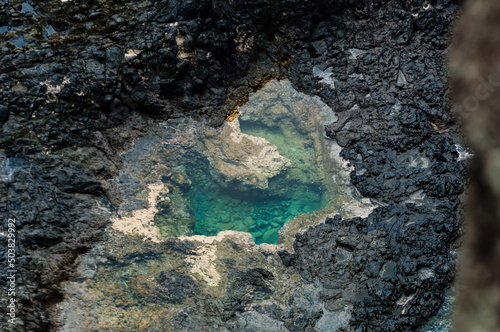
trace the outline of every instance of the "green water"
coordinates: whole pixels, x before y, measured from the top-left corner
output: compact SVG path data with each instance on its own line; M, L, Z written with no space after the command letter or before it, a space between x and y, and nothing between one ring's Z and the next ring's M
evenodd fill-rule
M171 238L164 241L147 241L140 231L143 225L151 226L149 218L154 215L154 236L160 239L196 235L214 236L225 229L251 233L256 243L282 243L289 247L294 233L317 223L328 214L335 212L343 213L343 208L350 200L343 185L344 177L330 157L334 147L323 135L323 124L332 120L333 112L313 98L300 94L286 81L272 81L250 97L248 103L239 109L240 115L232 122L227 122L219 128L211 128L187 119L171 119L160 124L153 135L136 141L132 150L123 155L129 171L120 175L115 184L129 196L121 208L124 217L131 211L143 210L139 216L146 215L131 233L111 228L103 248L98 249L99 255L88 254L82 269L87 274L99 266L96 276L84 281L82 288L72 281L65 292L68 305L65 314L70 318L66 330L133 331L171 330L172 319L188 306L198 307L200 299L207 299L207 309L215 301L224 301L225 290L228 285L228 262L235 269L264 268L279 277L273 281L274 300L278 303L289 299L293 291L290 287L301 279L295 272L280 275L282 268L281 259L276 255L261 255L262 251L271 253L271 248L254 249L247 239L237 234L229 235L221 241L202 241L196 239L186 242ZM171 270L192 277L199 286L192 291L200 294L194 298L187 297L182 304L159 279L161 272ZM157 193L147 189L151 183L161 188ZM264 303L266 297L254 296L256 303ZM117 259L101 258L101 252ZM72 321L78 321L78 328L72 325ZM286 232L279 233L286 223Z
M188 195L196 222L194 229L194 234L215 235L222 230L233 230L250 232L257 243L276 243L278 239L278 231L286 222L294 218L301 213L309 213L324 207L322 188L314 184L308 185L290 182L285 175L271 179L267 190L255 190L243 192L229 188L223 188L214 182L209 172L209 166L207 162L205 165L199 165L195 168L187 168L187 174L192 182Z
M242 134L263 138L276 147L280 155L289 161L286 168L268 179L267 188L253 188L231 181L224 183L215 175L214 166L222 159L231 166L231 160L227 161L224 157L203 151L213 145L226 145L227 138L220 139L211 145L206 142L219 134L199 135L197 144L182 152L173 149L167 153L165 163L172 167L174 174L165 182L170 191L170 204L159 211L155 220L163 236L200 235L213 236L226 229L251 233L257 243L278 243L278 230L288 221L303 213L310 213L327 207L336 195L336 186L332 178L334 171L331 167L325 138L323 136L323 123L324 117L316 101L293 90L288 82L272 81L261 90L250 96L249 102L240 109L241 114L237 120ZM227 146L225 151L230 154L240 147Z

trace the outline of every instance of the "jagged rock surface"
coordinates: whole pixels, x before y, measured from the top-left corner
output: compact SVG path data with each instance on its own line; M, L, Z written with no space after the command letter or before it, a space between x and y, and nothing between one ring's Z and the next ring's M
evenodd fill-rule
M0 19L12 32L0 35L0 106L2 178L0 182L2 223L12 216L18 220L18 315L24 324L16 327L20 331L44 331L56 327L46 313L62 296L59 283L73 275L75 258L101 239L109 218L96 206L96 198L104 195L114 204L120 204L120 193L109 179L117 175L121 165L118 153L130 147L135 138L145 135L154 119L193 116L218 126L254 90L273 77L287 76L299 91L318 96L337 112L339 120L327 128L328 135L337 140L354 169L351 179L361 194L383 204L366 219L334 220L312 228L295 238L294 253L280 253L286 268L298 272L306 284L290 299L288 307L253 305L240 291L242 287L260 287L276 276L263 271L234 271L224 300L223 315L219 315L221 302L206 300L185 309L191 320L176 317L173 324L194 332L204 325L229 330L258 331L263 322L279 331L329 330L378 331L414 330L436 312L454 275L453 244L458 235L458 195L462 191L465 166L459 163L451 137L456 135L447 100L443 55L449 41L448 30L459 1L433 0L424 8L420 1L357 2L353 1L257 1L250 3L215 1L183 1L119 2L104 8L96 1L30 1L37 12L22 10L20 2L0 3ZM49 26L60 34L43 41ZM21 41L37 44L24 49L14 47ZM6 257L1 246L2 267ZM3 270L0 283L7 281Z
M207 157L212 167L212 172L215 179L223 186L234 186L243 190L248 189L264 189L268 188L268 180L273 177L285 171L290 164L290 160L282 156L275 145L263 138L245 134L241 132L238 118L233 121L224 123L221 131L211 132L209 129L202 134L201 139L206 149Z

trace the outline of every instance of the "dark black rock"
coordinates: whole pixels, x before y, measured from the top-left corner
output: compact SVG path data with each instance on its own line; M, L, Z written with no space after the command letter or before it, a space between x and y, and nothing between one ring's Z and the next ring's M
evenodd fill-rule
M6 106L0 105L0 125L3 125L9 118L10 112L8 108Z
M49 22L59 34L20 50L1 34L0 61L0 150L6 178L0 182L0 210L3 219L14 216L19 220L18 239L23 258L18 269L31 287L22 293L22 311L25 331L48 331L52 323L44 308L61 299L59 284L73 273L75 258L102 239L108 219L96 210L97 198L105 194L112 203L120 200L105 183L119 173L119 153L129 148L134 140L146 134L153 120L190 116L218 126L247 96L272 78L288 78L297 90L319 97L337 113L339 120L327 126L326 133L342 147L342 156L353 166L352 183L363 196L381 204L366 218L333 218L296 236L293 255L282 250L278 254L289 273L299 273L304 282L296 287L284 306L275 304L270 280L281 278L262 269L230 270L225 294L218 301L200 291L194 280L182 271L163 271L158 278L160 297L175 303L183 303L188 295L196 298L196 304L183 309L174 319L173 327L186 330L212 330L257 331L254 323L262 320L293 331L311 331L344 307L350 318L340 329L367 331L412 331L436 313L453 278L455 263L450 252L459 233L457 211L466 171L464 163L458 162L454 144L459 133L449 110L444 54L449 41L449 28L459 1L436 1L425 10L420 1L375 1L363 3L348 0L302 1L276 1L260 0L247 3L220 1L155 1L120 4L103 10L99 3L70 4L55 1L31 2L38 15L24 15L17 4L0 2L0 21L10 28L23 24L31 31L38 31L39 19ZM159 245L146 245L124 260L152 259L165 250L191 255L192 242L171 240ZM324 84L312 68L330 71L334 85ZM255 298L267 301L267 305L254 305Z
M194 295L198 287L195 280L187 274L174 270L161 271L156 281L161 285L159 290L165 298L167 298L170 302L178 304L183 302L186 298Z
M285 250L281 250L277 252L282 261L284 266L288 267L296 265L296 263L294 255L292 255Z

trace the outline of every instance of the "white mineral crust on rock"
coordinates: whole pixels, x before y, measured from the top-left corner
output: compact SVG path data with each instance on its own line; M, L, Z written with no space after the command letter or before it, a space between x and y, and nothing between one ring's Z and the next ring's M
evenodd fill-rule
M291 165L291 161L280 154L276 146L263 138L241 133L238 118L232 122L226 122L220 131L207 130L203 135L203 142L206 148L207 157L214 171L214 176L222 185L231 183L239 186L243 189L251 189L255 188L264 189L268 188L268 180L284 171L287 167Z
M160 236L160 232L158 228L154 223L154 217L158 210L156 207L156 201L159 194L163 191L168 191L168 189L164 187L163 183L148 184L149 191L148 198L148 203L149 207L144 209L134 210L130 216L118 218L111 218L113 228L126 234L133 235L138 235L149 239L154 242L159 242Z

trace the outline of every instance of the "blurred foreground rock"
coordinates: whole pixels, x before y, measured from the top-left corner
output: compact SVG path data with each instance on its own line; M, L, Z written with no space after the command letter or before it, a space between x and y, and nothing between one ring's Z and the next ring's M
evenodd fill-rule
M464 134L475 155L471 170L471 183L466 210L466 230L465 243L462 249L458 281L459 299L454 324L457 332L500 331L500 325L500 130L500 20L500 2L493 0L467 1L463 15L458 23L456 34L450 59L452 71L452 79L456 108L463 120Z

